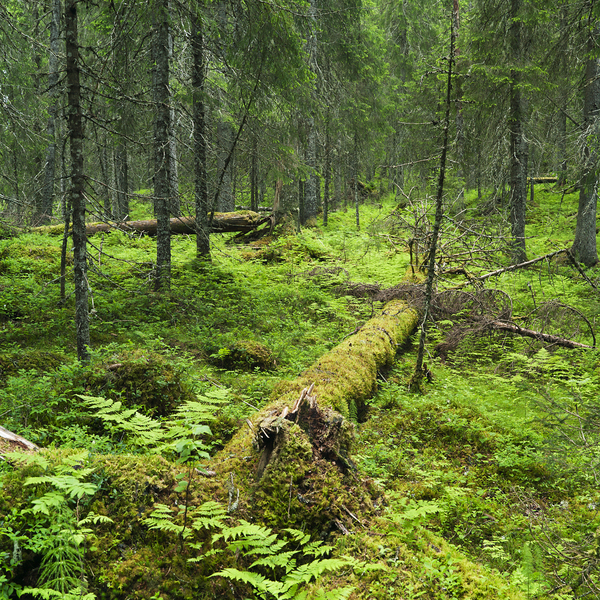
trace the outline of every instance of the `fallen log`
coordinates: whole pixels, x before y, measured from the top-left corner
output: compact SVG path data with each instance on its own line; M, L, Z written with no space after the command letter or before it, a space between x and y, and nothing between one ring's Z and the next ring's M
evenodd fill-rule
M211 461L209 468L216 473L231 497L237 510L271 526L301 526L313 531L341 530L340 523L350 532L356 524L349 515L362 515L373 511L373 497L380 493L366 481L362 481L356 476L351 454L354 435L354 420L364 414L367 400L375 391L379 373L393 362L398 348L407 343L418 322L418 312L399 299L387 304L380 315L370 320L318 360L295 380L278 384L270 403L253 417Z
M11 452L17 450L28 450L35 451L39 450L39 447L25 438L8 430L0 425L0 458L7 452Z
M270 223L270 216L265 217L250 211L222 213L215 213L211 225L211 233L219 233L238 232L247 233L255 230L260 226L266 223ZM153 236L157 234L157 219L119 222L99 222L86 224L86 234L90 236L100 233L109 233L116 230ZM195 217L177 217L170 219L170 228L171 234L195 234ZM64 235L64 225L46 226L32 228L32 232L54 235Z

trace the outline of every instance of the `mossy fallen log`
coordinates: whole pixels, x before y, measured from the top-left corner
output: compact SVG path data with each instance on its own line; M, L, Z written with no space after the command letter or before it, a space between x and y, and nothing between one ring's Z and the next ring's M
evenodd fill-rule
M398 347L406 343L418 323L418 313L401 301L395 300L388 303L380 315L370 320L341 343L323 356L295 380L279 385L271 402L240 430L221 452L211 460L211 466L235 503L236 509L274 527L302 527L325 535L329 529L348 532L356 525L350 515L367 515L374 511L373 499L379 493L370 481L360 479L356 476L351 454L354 431L352 420L363 412L366 401L376 389L378 373L393 362Z
M227 213L214 213L211 225L211 232L216 233L238 232L245 233L253 231L258 227L270 221L270 217L265 217L251 211L240 211ZM153 236L157 234L157 219L143 220L119 222L115 221L88 223L86 227L86 234L90 236L100 233L109 233L116 230ZM177 217L170 219L170 228L171 234L195 234L195 217ZM30 230L34 232L54 235L61 235L65 232L63 225L37 227Z

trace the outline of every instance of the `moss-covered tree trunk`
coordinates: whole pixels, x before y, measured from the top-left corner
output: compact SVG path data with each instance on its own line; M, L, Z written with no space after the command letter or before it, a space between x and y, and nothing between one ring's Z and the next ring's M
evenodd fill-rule
M213 458L211 467L221 478L230 498L230 510L239 509L274 526L301 526L313 531L335 526L342 531L352 526L352 515L363 514L372 508L371 491L368 484L355 477L351 453L354 430L353 421L364 414L366 402L376 390L378 374L393 362L398 347L404 345L417 325L419 315L402 301L394 300L386 305L381 314L365 323L359 330L323 356L296 379L279 386L273 400L239 431L222 452Z

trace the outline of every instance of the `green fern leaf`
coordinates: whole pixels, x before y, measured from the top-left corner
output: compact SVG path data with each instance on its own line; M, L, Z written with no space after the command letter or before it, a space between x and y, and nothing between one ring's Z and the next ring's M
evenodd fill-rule
M250 584L255 589L260 592L267 591L268 584L273 582L259 574L247 571L243 571L233 568L227 568L223 570L213 574L210 577L222 576L232 580L235 580Z

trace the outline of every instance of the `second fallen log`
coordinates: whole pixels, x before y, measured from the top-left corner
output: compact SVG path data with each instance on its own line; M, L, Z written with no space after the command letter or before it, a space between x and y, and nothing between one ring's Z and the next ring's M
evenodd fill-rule
M262 225L271 222L271 218L251 211L241 211L228 213L215 213L212 220L210 229L212 233L221 233L236 232L247 233L255 230ZM157 219L115 222L95 222L86 224L86 235L90 236L100 233L109 233L116 230L132 233L137 233L155 236L157 232ZM177 217L170 219L170 228L171 234L195 234L195 217ZM53 235L62 235L64 231L64 225L36 227L31 231Z

